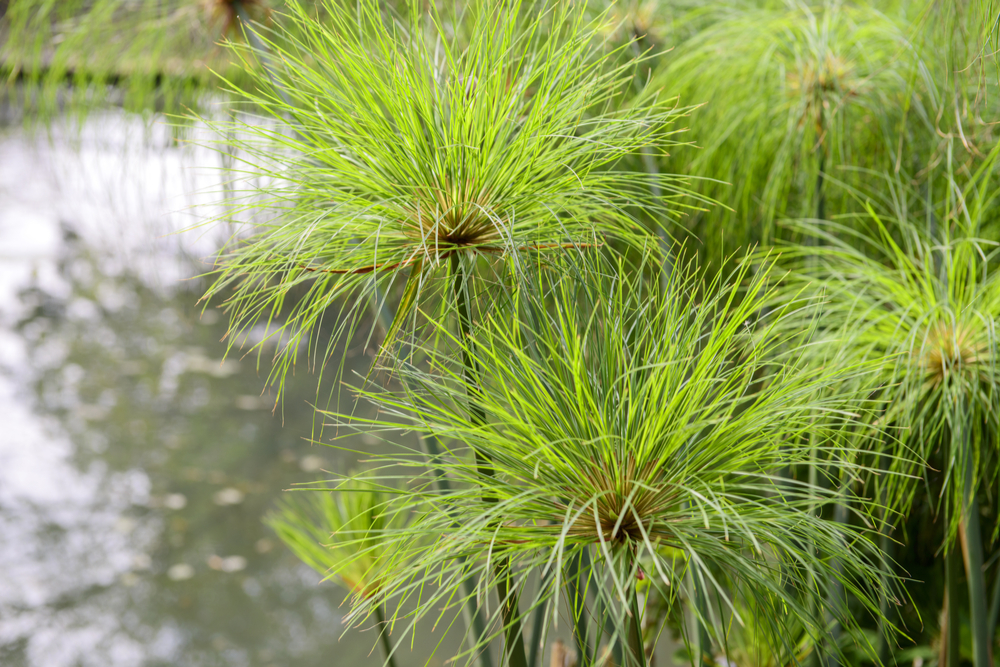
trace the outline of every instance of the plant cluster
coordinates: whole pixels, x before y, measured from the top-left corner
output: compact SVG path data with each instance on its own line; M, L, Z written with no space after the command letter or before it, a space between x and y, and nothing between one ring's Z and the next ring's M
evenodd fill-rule
M912 0L749 0L728 4L681 0L475 0L469 3L287 2L138 3L100 0L62 6L26 1L6 7L4 69L30 92L113 81L141 94L185 78L155 46L180 35L163 21L196 12L212 30L198 33L197 45L229 34L215 92L228 95L229 120L207 119L237 163L226 219L243 223L217 257L207 297L230 313L229 345L257 353L277 388L298 363L335 371L339 403L317 410L328 426L316 440L345 449L348 435L362 430L384 442L358 472L339 476L286 503L269 522L300 558L347 588L352 630L376 622L388 665L400 660L419 621L466 628L457 662L537 667L555 630L569 629L579 665L647 666L672 638L680 661L745 667L933 662L940 667L993 667L1000 605L1000 416L997 160L997 11L991 2ZM139 50L119 72L84 47L98 28ZM344 378L337 360L358 340L379 350L369 375ZM377 416L361 420L349 408L352 399L377 405Z

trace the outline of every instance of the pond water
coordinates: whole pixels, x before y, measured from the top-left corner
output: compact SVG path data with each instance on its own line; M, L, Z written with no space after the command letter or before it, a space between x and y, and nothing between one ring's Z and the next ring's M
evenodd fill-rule
M281 414L272 414L273 399L262 393L267 370L252 358L224 357L225 320L212 309L202 315L196 302L206 284L198 278L226 229L176 233L213 211L206 205L221 198L220 158L211 152L174 141L162 122L149 122L113 111L91 116L82 126L33 135L15 126L0 130L0 483L0 665L41 667L163 665L381 665L374 632L342 634L342 591L296 560L261 521L284 488L322 478L324 470L343 470L356 463L341 452L309 443L316 378L304 375L291 380ZM435 658L426 659L441 637L429 630L418 633L415 649L398 656L397 665L443 664L454 651L458 637L448 638ZM353 351L348 363L366 369L369 359L361 349Z

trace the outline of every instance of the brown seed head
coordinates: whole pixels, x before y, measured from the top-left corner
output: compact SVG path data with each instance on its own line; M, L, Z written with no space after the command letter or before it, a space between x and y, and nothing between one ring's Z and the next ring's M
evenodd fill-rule
M986 361L989 353L989 345L979 340L977 327L967 322L956 323L941 321L931 326L928 332L922 355L922 362L932 386L936 387L943 383L950 374L967 373L977 374L981 370L977 367Z

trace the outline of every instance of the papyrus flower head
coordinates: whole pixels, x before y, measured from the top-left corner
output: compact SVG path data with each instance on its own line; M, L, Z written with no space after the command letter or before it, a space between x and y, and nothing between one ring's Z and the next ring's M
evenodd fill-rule
M562 590L560 566L583 553L600 562L596 592L607 609L620 609L640 571L622 565L622 554L643 556L642 574L667 597L684 563L728 605L730 598L747 595L759 603L776 598L815 632L824 616L805 611L811 604L828 605L821 582L834 565L822 554L837 553L858 583L875 573L856 552L843 546L840 524L822 520L811 509L819 498L837 504L836 493L797 483L780 490L779 471L807 460L817 446L830 453L829 470L855 475L851 447L840 440L845 425L855 424L864 391L834 381L864 375L860 367L809 372L797 365L798 334L783 334L780 326L760 323L760 311L771 296L766 267L754 277L745 270L726 281L744 288L702 283L688 264L675 266L662 291L636 278L632 268L603 266L586 256L519 283L514 314L485 315L473 342L457 341L483 374L472 381L449 360L450 352L433 352L432 372L406 366L410 390L407 398L378 389L362 392L381 408L373 421L330 415L342 428L360 422L388 431L398 429L400 415L415 415L414 428L443 442L449 453L430 464L402 445L377 456L382 465L398 465L426 494L428 511L398 536L386 553L393 575L384 592L401 598L430 580L441 588L398 616L438 613L452 603L453 588L473 572L490 580L486 563L506 559L519 586L532 575L543 582L532 605L555 605ZM450 492L431 491L429 466L441 466L452 481ZM474 402L486 420L470 416L465 402ZM781 568L779 561L809 566ZM850 542L865 551L864 539Z
M237 123L235 142L255 180L246 203L264 221L253 233L235 240L219 257L218 281L210 294L227 294L233 321L232 340L262 320L272 325L265 337L281 341L280 350L291 350L314 333L328 307L344 298L351 300L374 285L408 284L395 324L413 315L415 305L441 263L455 255L501 257L513 251L547 251L555 248L647 243L651 232L644 221L678 214L682 192L676 178L627 171L622 160L640 150L660 150L671 141L667 128L680 112L654 89L632 95L634 69L600 43L600 22L589 22L579 2L525 6L513 0L482 0L451 14L414 9L405 19L388 16L374 0L363 0L351 11L329 1L323 22L292 6L283 22L303 36L268 59L269 66L257 70L259 92L247 98L269 120ZM270 313L283 306L292 312L279 324ZM256 57L250 46L234 47L249 62Z

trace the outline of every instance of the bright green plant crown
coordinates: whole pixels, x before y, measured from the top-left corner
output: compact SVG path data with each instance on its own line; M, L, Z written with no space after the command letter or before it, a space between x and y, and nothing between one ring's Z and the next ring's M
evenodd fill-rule
M267 523L301 560L325 576L339 583L349 592L364 597L376 596L385 577L378 564L385 535L406 526L406 516L393 511L390 501L396 490L383 488L369 477L355 475L349 480L329 490L292 494L284 499L277 511L268 516Z
M676 216L683 191L676 178L614 170L621 158L644 147L660 150L671 142L666 128L682 113L654 90L647 90L622 109L616 105L622 89L630 86L634 66L621 65L600 41L601 22L587 21L578 3L552 3L524 6L517 0L471 2L457 17L412 8L408 18L395 20L381 12L376 0L362 0L350 11L328 1L323 23L293 6L282 22L302 36L294 39L278 31L289 47L270 37L275 66L264 72L250 66L255 55L250 47L233 47L256 77L257 93L245 96L252 109L268 118L236 123L236 144L253 179L238 205L255 215L253 231L235 238L220 255L217 279L207 296L225 298L232 317L231 344L260 322L268 326L267 343L279 343L272 378L280 380L293 363L297 346L311 340L313 358L328 359L339 336L316 335L327 309L338 303L349 312L375 284L386 288L407 283L390 337L415 318L416 308L443 262L457 253L495 258L512 251L548 252L564 246L600 246L613 239L626 244L644 244L650 232L635 220L640 209ZM652 180L665 195L655 201L649 196Z
M792 655L805 633L815 641L825 633L824 610L852 629L862 608L878 615L873 589L878 580L878 554L863 533L816 517L817 505L839 502L834 493L791 480L777 481L777 472L819 450L831 460L829 474L857 474L839 438L858 405L857 396L819 391L838 377L861 373L860 368L804 372L786 348L796 340L758 327L759 309L772 296L765 270L752 277L744 269L728 281L746 289L702 284L688 265L675 269L664 292L644 286L633 272L578 260L557 263L523 283L514 297L518 317L486 315L474 332L474 342L454 340L482 371L481 385L454 366L445 353L429 350L431 373L404 366L412 392L406 398L376 390L360 392L380 407L380 418L365 421L329 414L338 425L395 432L401 418L412 419L412 429L450 444L447 454L432 462L404 447L378 459L403 468L409 491L399 499L399 507L420 504L420 517L381 546L391 575L378 602L358 597L354 613L363 617L369 604L399 602L393 622L406 624L429 614L446 618L462 605L460 583L471 575L478 576L485 606L493 577L490 563L506 558L515 581L523 589L530 573L539 574L542 588L523 610L543 607L554 619L566 580L563 566L585 551L597 559L595 593L623 638L639 562L662 595L675 600L686 571L720 603L709 620L718 629L728 622L713 616L724 609L743 622L730 600L743 597L759 615L754 631ZM829 582L838 582L861 602L850 616L824 593ZM434 491L431 470L445 470L454 484L450 494ZM488 416L486 422L468 415L467 400Z
M781 235L774 222L783 217L823 217L824 199L835 199L827 206L840 212L851 200L823 187L823 171L839 179L851 177L838 166L887 168L903 158L895 138L904 134L908 115L926 121L935 112L926 108L932 100L921 94L929 85L916 48L908 41L904 28L869 4L828 0L809 4L791 0L758 7L699 9L676 27L681 32L687 22L705 23L707 14L716 22L696 32L667 55L658 80L667 82L685 104L703 104L693 115L691 139L700 149L677 151L667 162L670 168L705 177L696 184L702 192L730 206L711 209L694 221L696 235L705 243L715 261L752 242L768 245Z
M783 253L791 270L789 289L798 294L804 286L822 298L822 327L850 356L885 359L880 384L886 406L882 423L896 425L896 437L909 446L909 453L895 460L913 473L940 454L945 475L941 499L953 537L970 491L985 485L995 489L1000 474L998 436L1000 405L1000 370L997 366L1000 308L1000 273L997 269L996 230L985 224L995 216L997 190L991 184L997 158L996 149L964 183L949 173L931 180L932 191L944 197L941 204L928 202L924 194L911 192L905 183L887 176L882 179L891 195L883 200L895 206L887 209L868 203L869 232L859 231L861 223L800 223L799 229L820 239L820 247L793 247ZM964 478L971 467L973 479ZM911 484L909 499L916 490Z

